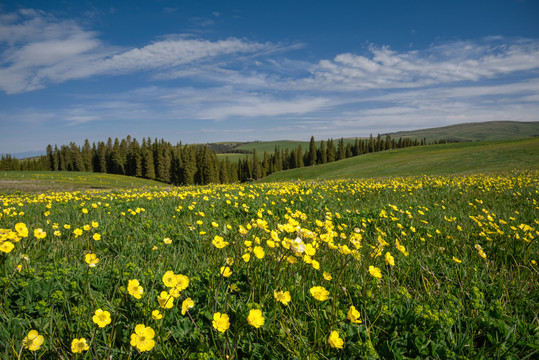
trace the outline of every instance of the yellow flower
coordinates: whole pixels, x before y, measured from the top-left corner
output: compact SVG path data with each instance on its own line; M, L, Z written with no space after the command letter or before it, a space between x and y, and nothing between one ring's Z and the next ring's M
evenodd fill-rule
M396 239L395 245L398 250L402 252L405 256L408 256L409 254L406 250L406 248L402 245L399 243L398 239Z
M286 305L291 301L291 297L289 291L284 291L286 292L280 291L274 291L274 298L278 301L285 305Z
M194 304L194 301L190 298L186 298L182 303L182 309L181 311L182 315L186 315L184 314L189 310L187 309L193 308Z
M175 287L177 284L177 278L173 271L168 271L163 275L162 280L165 286L170 288L171 287Z
M360 318L360 314L358 310L357 311L354 305L350 306L349 310L347 314L347 318L353 323L362 323L362 321L358 318Z
M224 267L221 267L220 272L224 277L228 277L231 276L232 272L228 266Z
M74 230L74 233L76 237L80 236L81 234L82 236L83 230L79 228L78 228Z
M380 278L382 277L381 270L378 268L371 265L370 267L369 265L369 271L370 275L376 278Z
M44 337L37 332L37 330L31 330L28 334L23 340L23 343L22 341L24 347L31 351L36 351L40 348L44 341Z
M94 316L93 317L93 322L99 326L101 328L102 328L111 323L110 313L108 311L104 311L101 309L97 309Z
M160 312L159 310L155 310L153 311L152 312L152 317L154 320L158 320L162 318L163 316Z
M344 344L344 342L340 337L338 332L336 331L332 331L329 337L328 341L331 347L333 348L342 349Z
M89 346L85 338L76 339L76 338L72 340L71 347L71 351L74 353L81 353L89 349Z
M249 313L247 320L250 325L256 328L258 328L263 325L264 325L265 320L263 316L262 315L262 311L258 309L251 309Z
M315 286L310 289L310 291L311 293L314 298L319 301L324 301L328 299L329 295L329 291L327 291L324 287L320 286Z
M5 241L0 244L0 251L5 252L3 253L8 253L12 251L14 247L14 244L9 241Z
M213 240L212 242L214 246L220 249L225 247L225 246L229 245L229 243L225 241L223 237L216 235Z
M131 335L131 339L130 344L135 347L142 352L146 351L150 351L155 345L155 341L153 340L155 333L153 329L142 324L138 324L135 328L135 332Z
M258 259L262 259L263 258L265 254L263 248L259 246L255 246L257 247L254 247L253 251L255 255Z
M133 296L137 299L141 298L144 292L143 288L140 285L138 280L134 279L128 281L128 290L129 294Z
M162 291L160 295L158 297L158 301L161 308L163 308L168 309L173 307L173 305L174 297L165 291Z
M42 230L44 229L38 228L34 230L34 236L38 239L42 239L46 237L46 232Z
M93 228L97 228L99 226L98 222L93 221L92 220L91 225Z
M84 231L89 231L91 228L91 226L89 225L84 225L83 228Z
M15 229L19 237L27 237L28 235L28 230L27 226L23 223L18 223L15 225Z
M101 235L98 233L94 233L96 234L93 234L92 238L96 241L102 240L101 239Z
M332 280L332 275L329 273L325 271L323 273L323 278L328 281Z
M181 274L177 274L176 277L176 283L175 288L176 288L180 291L184 290L185 289L189 286L189 278L186 276Z
M228 315L218 312L213 315L213 320L212 324L215 329L223 333L229 328L230 324Z
M85 260L89 265L91 267L95 267L99 260L96 255L97 254L90 253L92 254L86 254L85 256Z
M173 243L172 242L172 241L171 239L167 237L167 238L164 239L163 242L168 245L169 244Z
M395 264L393 256L389 253L391 252L386 252L385 257L385 261L386 265L394 266Z
M244 262L249 262L250 258L250 254L248 253L244 253L246 254L242 255L242 260L243 258Z
M453 259L452 257L453 261L455 261L457 263L462 263L462 261L454 256L453 255Z

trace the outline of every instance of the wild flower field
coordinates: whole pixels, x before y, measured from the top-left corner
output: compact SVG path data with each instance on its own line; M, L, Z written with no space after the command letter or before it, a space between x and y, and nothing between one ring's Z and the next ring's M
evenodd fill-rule
M539 355L539 242L539 172L510 172L486 175L396 178L365 180L226 185L180 188L0 195L0 357L4 359L215 359L377 359L437 358L532 359Z

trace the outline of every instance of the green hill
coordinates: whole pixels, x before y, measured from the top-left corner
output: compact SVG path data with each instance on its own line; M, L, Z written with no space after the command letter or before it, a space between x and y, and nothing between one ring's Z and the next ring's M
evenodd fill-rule
M356 178L395 176L438 175L472 172L482 172L499 171L515 169L539 169L539 138L484 142L472 142L422 146L362 155L327 164L296 169L274 173L263 180L267 182L275 181L318 179Z
M539 136L539 121L533 122L501 121L490 121L492 122L470 123L465 123L443 127L431 128L409 131L405 131L390 133L391 137L397 139L400 137L405 137L417 139L421 139L425 138L430 142L442 139L452 139L462 141L476 141L505 140L534 137Z
M170 186L170 185L155 181L144 179L120 175L85 172L51 171L0 171L0 193L5 193L19 191L39 192L52 191L70 191L98 189L135 188L162 186Z

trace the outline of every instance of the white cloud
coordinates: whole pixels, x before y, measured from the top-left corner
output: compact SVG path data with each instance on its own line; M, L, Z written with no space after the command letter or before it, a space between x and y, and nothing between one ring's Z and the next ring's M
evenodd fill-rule
M386 46L380 47L371 46L369 50L372 56L368 57L349 53L339 54L332 60L322 60L311 69L312 76L297 83L298 87L308 87L317 86L326 90L351 91L378 89L413 88L464 81L479 81L521 71L539 70L539 40L522 40L512 41L508 44L504 43L505 39L491 38L477 42L455 42L432 47L421 51L397 52Z
M61 20L41 12L30 10L22 10L15 16L0 16L0 44L5 43L7 47L0 57L0 88L9 94L18 93L43 88L49 83L59 82L104 74L118 74L142 71L164 71L180 67L187 64L203 63L210 61L223 61L224 57L229 56L228 61L235 62L233 55L254 53L275 48L270 44L263 44L232 38L212 42L204 39L191 39L181 38L158 41L139 48L125 49L107 47L98 40L95 32L85 30L70 20Z
M285 115L299 115L316 112L322 110L329 105L329 100L325 98L297 98L288 100L274 99L261 96L250 96L220 104L214 104L210 109L199 111L198 117L202 119L208 119L221 120L232 117L275 117Z

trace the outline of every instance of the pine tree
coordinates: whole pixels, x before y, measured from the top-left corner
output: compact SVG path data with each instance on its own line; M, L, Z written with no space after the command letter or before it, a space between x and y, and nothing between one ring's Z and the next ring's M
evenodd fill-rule
M85 139L84 145L83 145L81 153L82 158L84 165L85 171L92 172L93 172L92 151L92 149L88 139Z
M261 169L261 177L265 177L271 173L271 168L269 154L268 156L267 152L264 152L262 164Z
M182 151L183 161L183 181L184 185L195 185L195 176L197 171L196 156L194 147L186 145Z
M79 147L73 142L71 142L70 145L69 150L67 150L71 152L72 164L72 171L85 171L84 161L83 160Z
M155 172L153 155L152 151L148 148L147 148L143 150L143 176L148 179L155 179Z
M253 149L253 152L251 165L252 171L252 175L254 179L258 179L262 178L262 171L259 160L257 156L256 149Z
M310 143L309 154L309 158L308 165L311 166L316 165L317 163L317 150L315 141L313 136L311 136Z
M49 144L46 149L46 155L49 165L49 169L53 171L57 169L54 168L54 156L53 152L52 145Z
M299 144L296 153L296 167L300 168L303 167L304 167L304 163L302 147L301 144Z
M339 140L338 147L337 160L341 160L346 158L346 152L344 144L344 139L342 138L340 139Z
M328 163L333 162L336 160L336 155L337 157L336 150L334 144L333 139L328 139L327 148L327 161Z
M325 142L322 140L320 144L319 157L319 163L323 164L327 163L327 152Z
M97 160L98 166L98 171L101 173L107 173L108 169L106 168L108 167L107 160L107 148L104 142L98 142L97 149L97 154L98 162Z

